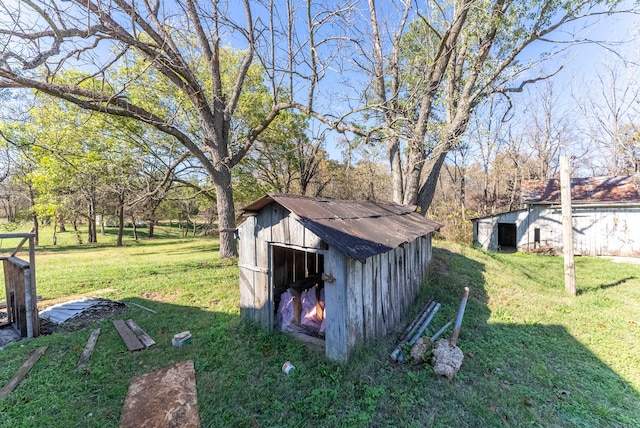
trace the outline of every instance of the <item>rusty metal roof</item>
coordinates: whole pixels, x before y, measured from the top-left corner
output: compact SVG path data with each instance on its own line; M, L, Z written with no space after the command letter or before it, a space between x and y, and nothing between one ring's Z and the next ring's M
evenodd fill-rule
M589 204L612 203L640 203L640 197L639 188L640 180L637 175L623 176L596 177L586 178L571 178L571 185L572 200L574 203ZM550 179L548 180L522 180L521 199L524 204L553 204L560 203L560 184L559 179Z
M438 230L442 225L426 218L416 212L414 206L405 206L393 203L370 201L337 200L325 198L275 193L270 193L240 210L244 214L258 212L268 205L274 202L289 210L303 226L310 230L328 244L344 254L363 263L369 257L386 252L402 244Z

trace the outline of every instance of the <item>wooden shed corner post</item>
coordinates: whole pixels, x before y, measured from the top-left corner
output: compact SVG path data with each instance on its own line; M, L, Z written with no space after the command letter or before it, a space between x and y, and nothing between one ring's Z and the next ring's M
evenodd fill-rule
M325 281L325 317L326 321L325 342L325 353L328 359L339 362L346 362L348 358L350 350L348 345L347 330L347 292L346 275L345 256L332 249L326 254L325 261L324 273L333 278L333 282Z
M575 274L573 232L572 199L571 194L570 171L570 158L567 156L560 156L560 163L561 199L562 222L563 234L564 273L565 279L565 289L568 294L576 296L576 281Z

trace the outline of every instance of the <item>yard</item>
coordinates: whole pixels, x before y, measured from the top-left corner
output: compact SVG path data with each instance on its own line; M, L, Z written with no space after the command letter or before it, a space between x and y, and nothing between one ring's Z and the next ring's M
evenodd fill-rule
M209 238L181 238L171 227L157 229L158 239L129 241L123 249L104 244L96 246L74 246L59 233L57 247L45 246L36 252L38 293L46 301L98 290L106 297L152 308L155 314L133 305L117 319L134 319L158 344L140 352L128 352L109 319L77 331L64 331L9 345L0 352L0 387L6 383L36 347L48 345L48 350L13 393L0 401L0 427L116 427L131 378L185 360L194 360L202 427L402 426L640 426L640 265L590 258L576 258L578 297L564 295L562 257L488 253L436 241L430 282L424 286L419 302L434 298L443 304L430 328L432 333L454 315L464 286L472 288L458 344L466 355L461 371L452 382L436 378L429 365L391 364L387 356L395 344L395 335L357 350L347 365L334 364L283 334L268 334L240 318L237 262L217 259L217 241ZM103 328L87 371L76 371L75 365L93 328ZM190 329L193 342L181 349L170 346L173 334ZM286 360L297 367L288 376L280 369ZM407 320L420 309L417 304Z

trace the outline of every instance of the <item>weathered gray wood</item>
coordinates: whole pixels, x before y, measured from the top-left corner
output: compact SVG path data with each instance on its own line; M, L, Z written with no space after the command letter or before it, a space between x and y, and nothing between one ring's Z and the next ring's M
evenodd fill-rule
M253 310L254 314L253 319L269 330L273 329L270 295L269 290L270 284L268 272L272 272L271 259L271 251L269 243L273 241L273 225L278 223L282 209L278 209L277 205L273 204L262 210L256 219L257 223L256 258L256 266L260 268L262 272L255 272L253 276L253 284L252 291L254 295L253 304Z
M115 327L129 351L135 351L145 349L145 347L126 324L124 320L114 320L113 323Z
M306 246L305 245L305 229L300 222L295 219L294 217L290 217L290 221L289 225L290 231L290 244L302 247Z
M380 272L380 280L379 278L381 293L381 302L383 314L384 315L385 331L389 331L394 324L393 306L391 302L391 291L389 275L389 258L390 252L380 254L380 260L379 264Z
M372 268L373 262L373 258L369 258L362 266L362 277L361 281L362 295L363 329L363 338L365 342L371 342L375 337L376 333L375 326L376 322L375 318L375 301L373 293L373 272Z
M316 351L326 352L326 344L325 340L305 334L296 332L286 332L300 342L304 343L307 347Z
M156 344L155 340L154 340L141 328L132 319L126 320L126 324L142 343L147 348Z
M561 202L562 206L563 245L564 263L565 290L569 294L575 296L576 292L575 267L574 260L574 249L572 211L570 176L570 160L568 156L560 156L560 163Z
M86 345L77 363L76 368L80 370L86 368L88 362L94 350L99 335L101 330L102 329L98 328L92 331L90 335Z
M382 336L386 335L386 328L385 323L386 315L382 300L382 285L380 281L380 275L382 255L379 254L374 257L373 264L373 275L372 284L375 302L375 309L376 336Z
M31 267L29 263L16 257L10 257L3 260L3 265L5 284L5 293L7 300L7 312L9 315L9 320L14 326L21 336L30 338L39 336L39 319L37 309L37 298L35 288L32 284L34 278Z
M357 343L362 342L364 338L363 329L363 309L362 286L362 264L358 261L345 257L347 268L347 299L348 307L347 312L348 326L348 340L349 350L353 349Z
M14 375L9 381L0 391L0 399L2 399L12 392L31 369L36 363L39 359L46 351L48 347L44 346L36 349L27 360Z
M325 335L326 347L326 355L329 359L339 361L344 361L348 358L349 349L347 337L347 283L345 258L346 257L331 248L325 257L325 274L329 275L335 279L334 283L325 282L325 307L326 329Z
M255 321L254 292L254 271L241 267L240 266L239 273L240 297L240 307L241 315Z
M280 206L276 204L272 204L269 209L271 213L271 220L272 228L271 226L272 241L282 243L284 242L284 224L283 220L288 212L287 210Z
M256 216L249 216L238 229L238 233L240 238L239 247L239 263L248 266L256 266L256 241L257 237L256 224Z

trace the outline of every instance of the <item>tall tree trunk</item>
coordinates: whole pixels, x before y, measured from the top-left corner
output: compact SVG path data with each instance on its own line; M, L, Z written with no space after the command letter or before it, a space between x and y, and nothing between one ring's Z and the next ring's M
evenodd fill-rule
M218 212L220 251L220 258L236 257L238 254L235 237L235 213L233 201L233 192L231 184L231 170L224 168L217 171L215 183L216 197Z
M116 246L119 247L123 246L124 219L124 200L121 194L118 197L118 206L117 210L118 214L118 233L117 237Z
M411 141L407 161L407 173L405 177L404 202L405 205L413 205L418 204L419 195L421 191L420 186L420 178L425 164L426 154L424 148L424 143L422 140L423 137L417 136Z
M74 216L72 223L74 232L75 232L77 244L81 245L83 244L81 236L77 226L77 218Z
M88 199L88 243L97 243L97 238L96 215L96 199L95 188L91 188ZM74 219L74 230L76 227Z
M136 242L138 241L137 225L137 221L135 217L132 214L131 220L132 218L132 227L133 237Z
M440 151L438 155L432 161L430 164L430 168L427 168L428 174L426 181L421 187L417 198L416 203L419 207L422 214L425 215L433 200L440 172L446 158L448 151Z
M396 136L392 136L389 140L387 146L388 157L390 161L392 185L392 192L393 202L401 204L404 202L404 185L399 138Z

